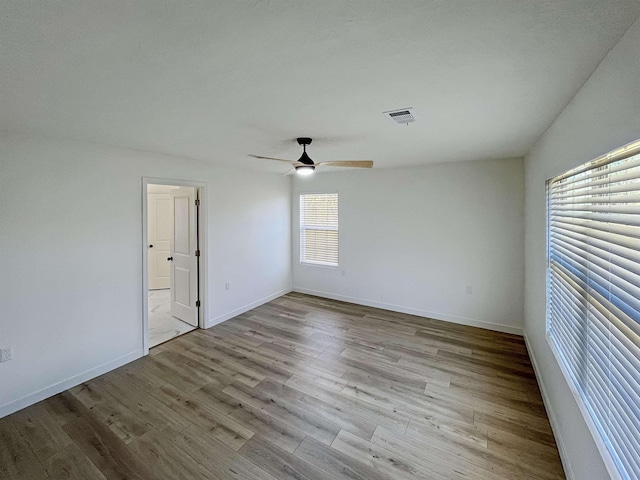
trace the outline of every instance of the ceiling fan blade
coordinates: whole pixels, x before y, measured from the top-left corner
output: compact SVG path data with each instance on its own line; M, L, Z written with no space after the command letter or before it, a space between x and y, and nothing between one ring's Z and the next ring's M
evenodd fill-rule
M249 156L260 159L264 159L280 161L290 163L296 163L296 161L289 160L278 158L249 154L248 156Z
M316 166L322 166L320 165L329 166L347 167L364 168L373 168L373 161L369 160L346 160L344 161L329 161L316 163Z
M293 168L289 170L283 175L285 176L292 175L296 173L296 170L297 169Z

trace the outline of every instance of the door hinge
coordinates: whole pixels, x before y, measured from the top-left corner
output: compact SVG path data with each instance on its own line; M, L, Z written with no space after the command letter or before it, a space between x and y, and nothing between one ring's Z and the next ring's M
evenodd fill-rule
M196 302L196 306L198 309L201 305L201 304L200 300L197 300Z
M196 257L200 257L200 251L199 249L195 251L195 255Z
M195 199L195 206L200 206L200 199Z

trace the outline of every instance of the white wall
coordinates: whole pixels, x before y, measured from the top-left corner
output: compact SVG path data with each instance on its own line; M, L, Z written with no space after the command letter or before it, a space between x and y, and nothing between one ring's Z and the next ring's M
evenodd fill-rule
M14 360L0 364L0 417L142 355L142 176L207 182L208 200L207 264L209 287L206 297L209 326L291 290L290 239L290 179L282 176L213 166L207 163L62 141L48 141L18 136L0 137L0 346L14 346ZM231 290L224 290L225 281L231 281Z
M441 164L412 168L326 173L294 180L292 202L292 233L294 290L382 308L509 332L521 333L523 317L524 192L522 158ZM337 192L339 196L340 267L330 268L299 264L299 193ZM465 293L466 286L472 286L472 295Z
M526 210L526 242L525 325L526 335L542 385L547 408L550 414L569 479L605 479L609 477L604 464L545 338L545 264L546 260L545 217L545 181L550 178L640 137L640 21L637 21L608 55L588 81L525 158Z

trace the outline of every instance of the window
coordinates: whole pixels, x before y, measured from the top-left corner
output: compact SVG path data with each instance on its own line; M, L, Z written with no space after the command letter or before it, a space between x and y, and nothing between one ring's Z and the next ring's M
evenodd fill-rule
M338 193L331 194L306 194L300 195L300 262L306 263L330 266L338 266Z
M547 287L547 330L550 343L595 438L611 471L624 479L640 479L640 140L547 182L547 240L548 254Z

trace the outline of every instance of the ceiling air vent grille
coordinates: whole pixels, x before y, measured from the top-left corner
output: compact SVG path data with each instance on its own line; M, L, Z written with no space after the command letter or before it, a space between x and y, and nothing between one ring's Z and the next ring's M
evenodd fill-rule
M393 121L394 123L399 124L407 125L416 121L417 117L413 108L404 108L395 110L383 112L383 114Z

